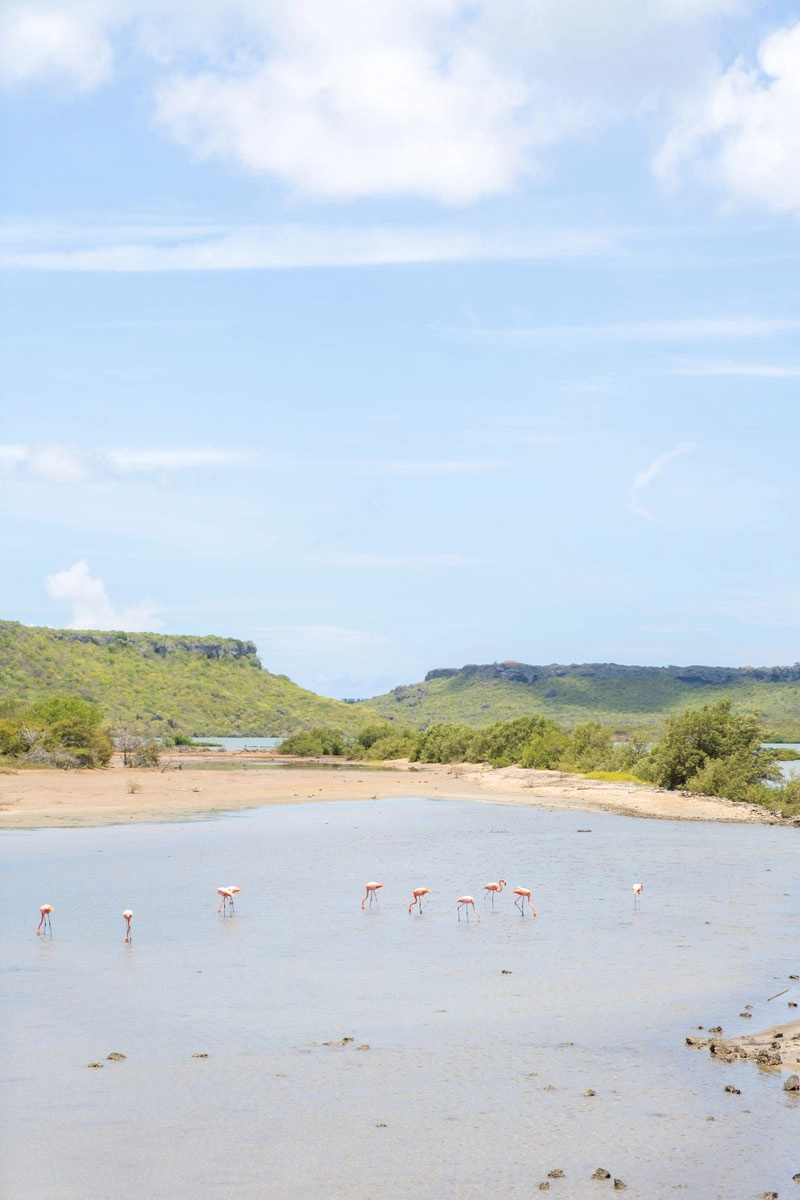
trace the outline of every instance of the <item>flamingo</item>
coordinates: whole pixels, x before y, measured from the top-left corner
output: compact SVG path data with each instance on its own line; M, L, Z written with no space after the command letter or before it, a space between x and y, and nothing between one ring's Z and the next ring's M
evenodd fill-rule
M494 908L494 895L502 892L503 886L507 886L507 881L501 878L498 882L492 882L484 886L484 904L491 894L492 904Z
M643 891L643 884L637 882L632 885L632 890L634 894L634 908L639 905Z
M474 898L467 896L462 896L457 901L457 909L459 922L462 906L465 910L467 922L469 920L469 906L471 906L479 923L481 919L475 907L475 903Z
M374 900L377 906L378 901L377 894L377 890L383 887L383 884L375 882L368 882L366 885L366 889L365 896L361 903L362 911L365 907L365 903L368 897L370 906L371 908Z
M130 942L131 938L131 922L133 914L132 910L126 909L122 914L127 926L125 939L125 942Z
M45 930L49 928L51 933L52 933L50 914L53 910L53 905L45 904L40 907L40 913L41 915L39 925L36 930L36 935L40 937L43 926Z
M420 912L421 914L423 906L421 898L431 891L426 887L422 887L413 889L413 899L408 908L409 915L410 914L415 904L418 904Z
M514 902L515 906L518 906L521 913L524 917L524 906L526 899L533 912L533 917L537 916L536 910L531 901L531 893L529 889L520 887L513 889L512 895L514 893L517 897Z
M217 887L217 893L222 897L218 909L218 913L227 911L227 905L230 900L231 907L233 907L233 898L232 889L229 887Z

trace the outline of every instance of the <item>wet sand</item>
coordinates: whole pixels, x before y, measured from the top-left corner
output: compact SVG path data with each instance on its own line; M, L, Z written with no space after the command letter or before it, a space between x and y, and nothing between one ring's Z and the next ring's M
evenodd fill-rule
M718 1037L709 1039L689 1038L686 1043L699 1048L707 1046L712 1056L723 1061L734 1062L740 1059L750 1060L763 1069L777 1069L794 1072L800 1071L800 1019L783 1024L774 1025L763 1031L728 1038ZM792 989L787 987L786 992L790 993Z
M476 801L587 812L603 812L657 819L772 824L789 823L756 806L707 797L690 796L637 784L601 782L559 772L526 770L515 767L496 769L483 765L350 764L350 769L321 769L304 759L284 770L278 764L289 760L249 753L234 754L183 754L163 759L160 769L125 769L119 760L106 769L81 772L30 770L0 773L0 829L68 827L174 820L276 804L411 797ZM258 762L274 764L256 768Z

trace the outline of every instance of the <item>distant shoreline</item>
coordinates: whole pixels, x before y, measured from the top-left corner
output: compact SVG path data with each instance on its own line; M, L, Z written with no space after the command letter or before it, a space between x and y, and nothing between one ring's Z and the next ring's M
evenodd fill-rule
M760 807L709 797L688 796L632 783L609 783L553 771L524 770L516 767L493 769L487 766L394 763L368 764L336 761L326 765L350 767L342 771L318 769L323 764L254 752L217 753L190 752L163 758L161 769L125 769L117 758L109 768L89 771L25 770L0 774L0 829L31 829L184 820L269 805L414 797L477 801L583 812L605 812L653 819L791 825L798 822L780 818ZM229 770L208 770L207 763L226 763ZM261 761L275 764L255 771L250 764ZM280 764L291 765L291 770L280 770Z

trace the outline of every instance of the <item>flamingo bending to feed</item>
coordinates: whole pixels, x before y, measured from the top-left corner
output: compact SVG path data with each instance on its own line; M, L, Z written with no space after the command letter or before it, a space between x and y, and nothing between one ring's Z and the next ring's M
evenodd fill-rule
M632 885L632 890L634 894L634 906L637 907L641 899L641 896L643 892L643 884L637 882Z
M475 907L475 903L474 898L467 896L462 896L457 901L457 910L459 922L462 906L465 910L466 918L469 922L469 908L471 905L479 923L481 919Z
M229 886L227 887L221 887L217 888L217 892L222 898L217 912L223 911L223 916L229 904L231 913L234 911L234 903L233 898L235 894L241 891L239 887Z
M377 890L383 887L383 884L375 882L368 882L366 885L366 889L365 896L361 903L362 911L365 907L365 903L368 897L370 906L372 908L373 901L378 904Z
M43 926L45 930L49 929L52 934L52 928L50 918L50 914L53 910L53 905L45 904L40 907L40 921L35 934L40 937Z
M430 889L426 887L422 887L413 889L413 898L408 907L409 914L411 913L412 909L415 905L419 906L420 914L422 911L422 897L426 895L430 892Z
M502 892L504 886L507 886L507 881L501 878L496 882L488 883L484 888L484 904L491 894L492 904L494 908L494 895Z
M532 911L535 918L537 915L536 910L531 901L531 893L529 889L520 887L513 889L512 894L515 894L517 898L514 902L515 906L518 906L521 913L524 917L524 906L526 899Z
M131 922L133 914L132 910L127 909L122 913L123 917L126 922L126 931L125 942L130 942L131 938Z

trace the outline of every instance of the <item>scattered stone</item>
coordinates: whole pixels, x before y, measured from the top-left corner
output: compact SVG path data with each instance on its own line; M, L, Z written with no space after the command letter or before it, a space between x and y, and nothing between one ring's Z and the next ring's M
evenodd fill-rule
M556 1090L554 1086L552 1085L544 1085L546 1086L542 1089L549 1092L552 1092Z
M781 1066L781 1057L779 1053L773 1050L761 1049L755 1054L754 1059L758 1066L763 1068L766 1067Z
M714 1034L718 1034L722 1033L722 1026L716 1026L714 1027L709 1027L708 1032Z
M506 969L502 969L500 974L507 975L511 975L512 971Z
M325 1046L341 1047L345 1045L354 1041L354 1037L344 1037L338 1041L329 1041L321 1043Z
M126 1055L118 1052L112 1052L107 1055L107 1061L123 1061L126 1059Z
M709 1045L709 1040L686 1035L685 1042L687 1046L698 1048L702 1048Z
M357 1045L356 1050L363 1051L371 1049L369 1044L362 1044L358 1046Z
M545 1181L539 1184L539 1191L550 1191L550 1186L549 1182Z
M559 1178L563 1178L565 1173L562 1169L554 1169L548 1172L548 1178L552 1179Z
M593 1097L597 1094L596 1093L594 1089L587 1089L584 1094L584 1096L589 1097Z
M739 1095L741 1094L741 1090L730 1084L725 1086L724 1091L731 1094Z
M193 1053L192 1057L198 1059L204 1059L209 1057L208 1052L197 1052Z
M708 1117L707 1115L706 1121L715 1121L715 1117L714 1117L710 1115Z
M387 1124L383 1122L378 1122L380 1123L376 1123L376 1127L381 1128L386 1128Z
M798 1006L799 1005L795 1002L791 1001L788 1002L788 1007L793 1008L797 1008Z
M611 1178L610 1172L603 1168L597 1168L594 1172L591 1178L596 1179L601 1179L603 1180Z
M739 1014L740 1018L751 1019L753 1015L749 1012L744 1011Z
M800 1076L793 1074L786 1080L783 1086L783 1090L787 1092L800 1092Z
M744 1006L746 1010L750 1010L752 1009L752 1005L746 1005Z
M774 1038L777 1039L782 1039L784 1035L782 1031L779 1031L774 1034Z
M757 1193L759 1200L778 1200L778 1193L774 1191L767 1192Z
M792 1178L793 1180L796 1184L800 1184L800 1173L796 1173Z
M615 1178L613 1182L613 1190L626 1190L628 1185L625 1182L618 1178Z
M796 974L791 974L790 973L789 978L793 980L797 980L800 979L800 975Z
M100 1062L90 1062L87 1066L91 1069L103 1069L104 1064Z

